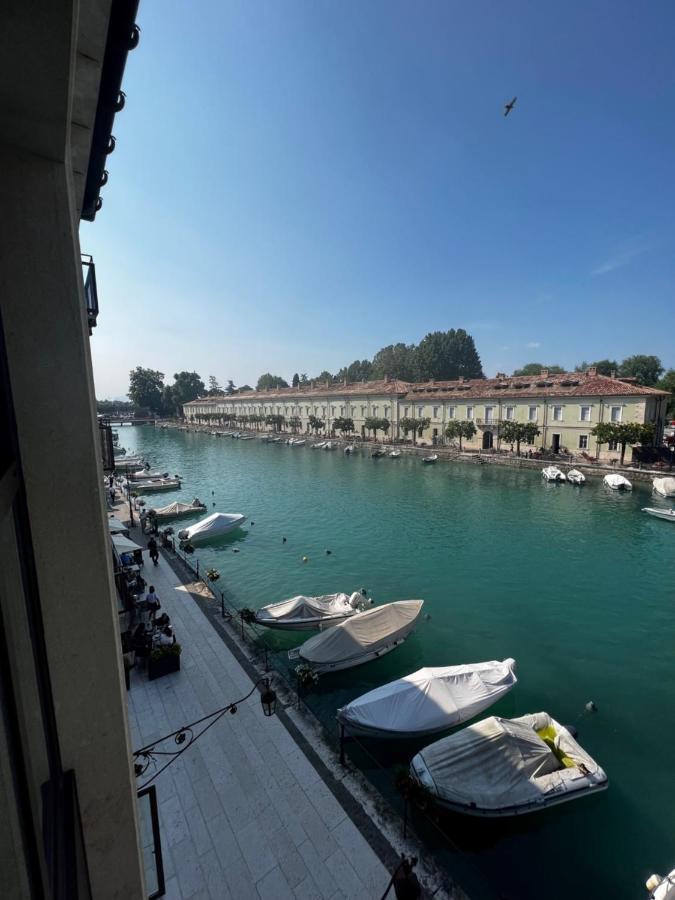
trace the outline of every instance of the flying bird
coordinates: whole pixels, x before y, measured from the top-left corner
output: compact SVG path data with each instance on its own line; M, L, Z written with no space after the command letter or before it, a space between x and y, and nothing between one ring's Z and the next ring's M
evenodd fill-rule
M504 117L508 116L513 109L517 101L517 97L514 97L509 103L505 104L504 110Z

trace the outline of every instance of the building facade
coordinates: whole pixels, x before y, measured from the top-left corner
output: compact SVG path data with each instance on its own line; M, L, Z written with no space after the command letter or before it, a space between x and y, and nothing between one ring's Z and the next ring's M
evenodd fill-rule
M184 415L189 422L237 423L241 425L272 415L282 415L286 431L292 418L300 420L299 431L310 433L310 415L320 419L326 424L323 433L332 434L335 419L345 417L353 420L355 434L367 437L366 421L368 417L386 418L390 424L388 435L393 440L404 438L402 419L414 419L424 423L415 440L429 444L449 443L444 432L451 421L472 421L476 429L476 435L462 444L469 450L498 448L501 444L500 428L504 422L533 423L540 432L532 445L525 445L524 450L542 448L609 459L616 457L616 448L606 444L598 448L592 429L599 423L654 423L657 443L661 440L668 397L667 393L635 384L633 380L599 375L593 368L584 373L549 374L545 369L537 376L507 376L499 373L495 378L411 383L390 379L352 384L312 384L263 392L252 391L234 395L200 398L184 405ZM256 427L266 427L258 420Z

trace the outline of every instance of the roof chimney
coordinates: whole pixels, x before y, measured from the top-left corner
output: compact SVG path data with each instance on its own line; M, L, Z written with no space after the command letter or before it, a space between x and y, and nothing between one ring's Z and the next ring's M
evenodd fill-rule
M542 368L540 372L540 376L546 379L549 375L549 370L546 368Z
M587 370L586 369L586 374L591 377L593 377L597 376L597 368L594 366L589 366Z

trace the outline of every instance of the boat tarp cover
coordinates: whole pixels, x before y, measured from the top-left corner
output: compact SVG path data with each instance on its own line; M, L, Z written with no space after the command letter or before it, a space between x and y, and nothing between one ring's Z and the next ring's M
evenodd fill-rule
M623 476L619 474L609 474L605 475L603 481L610 486L615 487L623 485L631 486L630 481Z
M136 550L143 550L145 549L138 544L121 534L112 534L111 537L113 543L119 553L131 553Z
M512 668L515 660L509 659L503 662L495 661L446 667L423 668L405 677L381 686L359 697L337 712L340 722L370 730L407 733L428 732L451 727L477 715L495 702L512 688L516 681Z
M355 597L360 600L360 594L349 595L344 592L314 597L299 595L290 599L261 608L257 614L258 620L272 619L295 620L318 618L343 613L348 613L355 610L351 600Z
M661 495L668 497L675 497L675 477L671 477L653 478L653 486Z
M408 631L421 611L423 600L405 600L386 604L356 615L328 630L311 638L300 647L300 655L306 662L316 664L331 663L360 657L366 653L373 652L397 639L398 635Z
M201 510L205 508L203 504L199 504L196 500L191 504L176 502L171 503L163 507L149 510L149 513L153 513L156 517L168 517L181 515L185 513Z
M228 532L244 522L246 517L241 514L233 514L213 513L181 532L179 536L186 535L183 539L191 541L200 540L205 540Z
M482 809L496 809L527 804L540 798L542 793L530 779L535 775L543 775L560 768L556 755L535 732L551 725L551 719L545 712L509 720L498 717L490 717L426 747L419 753L433 781L439 797L449 802L467 806L473 803Z

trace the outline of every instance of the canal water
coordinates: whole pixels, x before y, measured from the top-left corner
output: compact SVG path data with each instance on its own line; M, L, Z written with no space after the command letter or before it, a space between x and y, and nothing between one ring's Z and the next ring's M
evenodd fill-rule
M632 494L611 493L595 478L582 487L543 483L539 472L455 463L424 466L418 458L379 459L190 433L144 427L119 429L122 445L145 454L154 466L184 476L183 491L152 496L155 505L198 497L213 511L245 513L249 521L243 530L217 545L196 550L201 565L219 569L223 585L237 606L254 608L295 595L366 589L376 602L423 597L425 618L405 644L379 661L323 678L306 699L332 735L336 708L367 690L419 668L515 657L519 683L491 712L510 717L543 710L578 729L580 742L609 774L608 791L532 815L494 822L447 815L434 823L414 813L414 826L473 898L633 898L645 896L644 881L652 871L669 871L675 864L675 526L641 513L643 505L671 506L652 497L647 486L636 485ZM373 740L349 748L350 756L393 803L398 803L393 774L426 742L400 744ZM277 663L300 638L271 632L266 637ZM590 699L598 706L595 714L584 711Z

